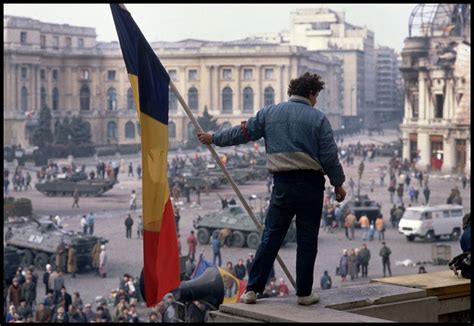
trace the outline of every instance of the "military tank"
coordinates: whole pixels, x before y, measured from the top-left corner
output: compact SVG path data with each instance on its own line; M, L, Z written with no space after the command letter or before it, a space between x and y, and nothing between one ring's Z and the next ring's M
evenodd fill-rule
M231 242L231 246L236 247L242 247L246 246L252 249L256 249L261 241L261 232L254 223L252 219L248 215L240 206L230 206L218 211L207 214L202 216L198 215L196 219L193 220L193 226L197 231L197 237L198 241L201 245L208 244L212 235L215 230L219 230L225 228L232 230ZM284 240L284 244L287 242L296 242L296 230L294 222L293 220ZM264 223L264 213L255 214L262 224Z
M68 248L71 244L76 250L77 267L79 271L84 269L92 264L92 249L99 240L103 245L109 241L100 237L89 235L85 235L71 231L65 231L50 220L30 217L29 222L24 223L11 228L11 232L9 236L5 241L8 246L15 250L21 249L22 253L22 266L28 266L34 264L37 268L44 269L46 264L51 264L55 269L56 261L56 249L62 240Z
M83 172L76 172L69 176L65 174L57 174L56 179L51 181L40 182L35 184L36 189L47 196L67 196L72 197L77 186L80 196L99 196L111 189L117 182L112 179L87 179L87 175Z
M375 223L375 221L378 215L381 214L381 205L378 203L370 199L368 195L362 195L356 196L351 198L341 206L344 217L348 211L353 211L358 222L361 216L366 215L371 223Z

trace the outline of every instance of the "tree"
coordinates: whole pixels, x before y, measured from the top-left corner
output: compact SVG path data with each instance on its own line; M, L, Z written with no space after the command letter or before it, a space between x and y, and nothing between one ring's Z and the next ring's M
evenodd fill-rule
M54 140L55 144L68 144L69 142L70 130L70 122L68 117L66 117L63 121L62 123L58 120L55 124Z
M33 144L41 148L53 142L53 135L51 129L51 113L50 109L45 105L40 111L39 121L37 126L33 132Z
M82 117L73 117L70 124L70 132L72 144L77 145L91 144L91 140L92 136L91 133L90 126L87 122L83 121Z
M198 123L200 124L204 131L208 132L209 131L217 131L220 127L220 126L217 122L217 118L215 118L211 115L208 113L207 106L205 106L203 116L197 118Z

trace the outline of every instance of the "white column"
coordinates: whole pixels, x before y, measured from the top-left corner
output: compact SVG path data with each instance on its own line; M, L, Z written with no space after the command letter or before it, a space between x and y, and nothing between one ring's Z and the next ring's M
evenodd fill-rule
M282 102L286 99L284 97L286 92L285 91L285 70L286 66L285 65L281 65L280 68L280 102ZM275 97L275 102L279 102L276 99Z
M260 110L263 106L263 99L262 80L262 67L261 65L257 65L256 68L256 75L257 87L256 94L258 94L255 103L256 110Z
M242 102L243 104L242 98L241 79L241 65L235 65L236 71L236 86L237 84L236 91L236 98L237 98L236 102L236 106L233 111L234 114L238 114L239 115L243 113L243 107Z
M455 143L454 138L451 134L448 138L446 135L447 134L443 135L443 159L442 172L445 173L449 174L453 172L453 167L455 167Z
M431 164L431 149L430 138L429 133L425 132L419 132L418 135L418 139L417 146L420 151L420 154L421 158L419 162L419 167L424 171L426 171L427 167Z

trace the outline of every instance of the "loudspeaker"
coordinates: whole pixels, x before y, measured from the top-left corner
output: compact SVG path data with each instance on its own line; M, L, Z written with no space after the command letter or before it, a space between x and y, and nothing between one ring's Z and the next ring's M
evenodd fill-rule
M175 300L181 302L186 303L194 301L203 301L210 305L217 310L219 306L224 300L224 286L222 278L217 267L213 266L206 269L202 275L195 279L182 282L179 288L175 289L173 293Z

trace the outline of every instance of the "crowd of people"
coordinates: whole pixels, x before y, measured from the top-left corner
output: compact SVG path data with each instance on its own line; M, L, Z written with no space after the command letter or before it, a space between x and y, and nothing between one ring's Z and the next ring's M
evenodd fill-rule
M109 297L98 297L95 302L96 308L92 309L93 303L84 302L79 292L75 291L72 295L68 292L61 269L52 270L49 264L42 277L42 281L45 285L45 295L37 294L38 275L34 270L34 265L26 269L19 267L10 287L4 286L4 313L3 320L8 323L19 322L52 323L88 323L121 322L133 323L144 322L169 322L176 321L174 309L168 309L174 302L172 296L170 301L170 294L164 297L162 301L152 309L140 309L139 302L143 302L139 289L138 278L125 273L120 280L118 288L111 293Z

